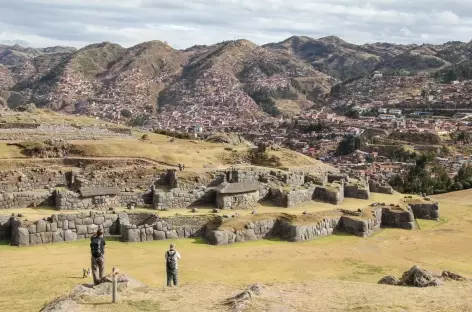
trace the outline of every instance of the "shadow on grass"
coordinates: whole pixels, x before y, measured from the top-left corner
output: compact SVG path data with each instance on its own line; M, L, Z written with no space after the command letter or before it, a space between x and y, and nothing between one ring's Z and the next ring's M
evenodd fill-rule
M207 241L204 239L200 237L197 237L196 239L195 237L191 243L193 244L204 245L209 245Z
M0 241L0 246L9 246L10 244L10 242L8 241Z

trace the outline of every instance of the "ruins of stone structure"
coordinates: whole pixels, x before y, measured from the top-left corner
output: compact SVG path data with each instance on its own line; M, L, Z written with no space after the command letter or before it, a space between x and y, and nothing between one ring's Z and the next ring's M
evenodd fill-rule
M367 181L345 182L347 178L337 175L322 175L317 178L309 171L289 171L259 168L219 170L210 170L202 173L182 172L165 169L152 169L147 166L139 166L140 172L132 169L114 170L89 170L81 168L69 170L49 168L26 168L20 172L1 172L4 178L0 184L0 209L32 207L43 205L53 206L60 210L91 209L104 210L115 207L126 207L132 204L136 207L151 207L155 209L165 209L186 208L194 205L209 204L222 209L251 208L259 201L268 200L282 207L293 207L312 200L340 204L345 197L368 199L370 195ZM69 163L75 164L73 159L67 159Z
M250 216L240 220L238 216L230 218L224 218L214 215L160 217L154 214L146 213L84 212L72 214L56 214L44 219L32 222L26 221L15 216L0 218L0 238L10 241L13 246L23 246L79 240L89 238L100 228L104 231L105 236L119 236L122 242L137 242L195 237L205 238L209 244L219 245L275 237L294 242L314 239L318 237L333 235L338 232L345 232L361 237L371 236L382 227L393 227L411 230L416 229L413 212L408 207L404 209L394 206L376 206L367 211L358 212L335 210L298 216L285 214L270 214L258 215L253 222Z

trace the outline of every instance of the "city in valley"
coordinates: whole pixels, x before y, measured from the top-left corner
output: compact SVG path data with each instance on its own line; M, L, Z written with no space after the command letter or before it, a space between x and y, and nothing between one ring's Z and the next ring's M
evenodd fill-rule
M182 29L194 34L190 27L171 24L176 41L190 43L188 48L177 48L168 41L172 36L149 24L114 32L120 21L127 24L137 15L147 19L149 11L158 14L154 1L137 4L69 4L74 14L61 8L53 15L57 4L28 1L24 9L4 6L8 22L26 31L28 23L10 20L16 14L38 11L38 19L45 14L64 27L62 13L73 21L100 13L106 25L67 29L69 40L54 27L25 33L18 38L43 39L46 45L4 40L11 32L0 33L0 267L2 271L0 310L59 312L90 311L443 311L472 311L472 252L470 248L472 213L472 42L444 41L445 35L433 37L435 43L415 43L411 30L401 27L402 38L392 35L392 42L348 43L356 31L346 33L346 40L339 37L283 36L279 28L249 36L255 40L235 39L212 42L198 35L190 41ZM455 12L435 13L431 19L454 21ZM244 15L262 9L268 15L272 6L248 9L245 4ZM147 41L150 30L162 35L162 40ZM221 38L216 29L207 29L208 37ZM274 42L262 44L256 39L266 35ZM208 1L201 1L192 8L197 11ZM239 9L225 2L227 12ZM163 3L163 12L175 7ZM390 11L379 10L383 19ZM331 7L320 4L320 11Z

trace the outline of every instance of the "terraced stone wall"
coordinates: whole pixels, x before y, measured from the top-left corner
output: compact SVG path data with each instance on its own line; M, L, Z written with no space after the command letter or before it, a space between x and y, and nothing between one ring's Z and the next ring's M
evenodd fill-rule
M193 205L211 203L215 203L215 191L211 188L202 187L189 192L178 189L172 189L168 192L161 192L156 190L154 194L153 205L154 209L162 210L163 209L172 209L185 208L189 207Z
M380 183L380 182L373 180L369 180L369 188L370 192L386 194L393 194L394 190L393 189L390 185Z
M100 227L104 232L105 236L119 234L120 226L120 216L124 220L128 219L126 214L108 214L104 213L88 212L89 213L69 214L59 214L53 215L45 220L39 220L34 222L22 221L15 218L11 220L11 245L18 246L25 246L59 242L66 241L72 241L80 239L90 238Z
M160 218L155 215L142 214L134 216L130 214L129 216L130 222L121 225L121 241L126 242L141 242L157 240L176 239L203 236L204 230L206 225L209 221L209 218L205 216L201 217L195 216L181 216L169 218Z
M420 204L409 204L415 217L416 218L420 219L435 220L439 220L439 204L437 203L422 203Z
M344 188L344 197L346 198L350 198L365 199L365 200L369 199L370 195L370 193L368 187L365 187L357 185L345 185Z
M39 191L15 192L11 192L0 193L0 210L3 209L21 208L43 206L54 206L54 198L52 190L37 190Z

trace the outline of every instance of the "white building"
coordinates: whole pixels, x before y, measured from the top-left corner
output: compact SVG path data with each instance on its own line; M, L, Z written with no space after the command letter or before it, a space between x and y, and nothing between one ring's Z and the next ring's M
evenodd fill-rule
M378 111L378 113L385 114L387 113L387 109L385 108L379 108Z
M402 113L403 112L399 109L390 109L389 112L390 114L397 115L401 115Z
M395 115L380 114L379 117L379 119L384 120L390 120L395 119Z

